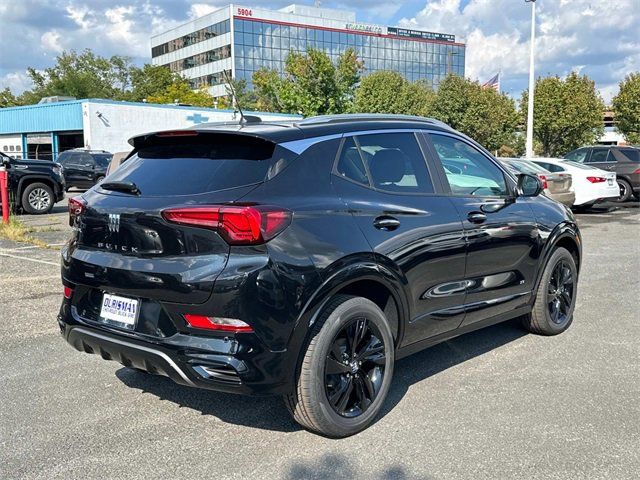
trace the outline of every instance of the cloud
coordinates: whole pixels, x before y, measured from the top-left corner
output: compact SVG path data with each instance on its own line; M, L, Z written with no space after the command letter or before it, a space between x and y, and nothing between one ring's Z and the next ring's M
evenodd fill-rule
M42 69L53 65L56 55L65 50L90 48L100 55L129 55L137 65L150 61L150 38L152 34L169 29L228 4L225 0L0 0L0 18L4 19L0 33L5 46L0 64L0 88L8 86L18 94L28 85L25 74L27 66ZM527 85L530 17L529 5L522 0L390 0L383 2L373 2L369 0L324 0L324 7L355 11L360 21L384 24L399 24L409 27L455 34L467 43L466 70L469 78L486 80L501 69L504 90L517 97ZM637 34L640 16L637 0L618 0L611 2L592 0L538 0L536 72L541 75L555 74L565 75L575 68L592 77L608 100L618 83L628 72L640 70L640 38ZM275 0L263 1L247 0L244 4L276 9L290 4L295 0ZM298 3L311 4L310 0Z
M616 85L626 74L640 69L640 42L637 32L640 21L640 11L637 0L618 0L611 2L588 0L537 1L536 75L565 75L575 69L594 79L607 102L616 91ZM523 1L507 0L430 0L415 16L403 18L400 23L411 27L454 33L467 43L466 68L467 76L473 79L485 80L500 70L506 91L517 97L527 84L530 41L530 5Z

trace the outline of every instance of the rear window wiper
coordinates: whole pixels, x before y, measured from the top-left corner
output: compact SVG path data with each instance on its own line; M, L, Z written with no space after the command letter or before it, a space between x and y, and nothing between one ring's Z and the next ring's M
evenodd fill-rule
M122 192L136 195L140 195L142 193L134 182L126 181L108 181L100 184L100 188L107 190Z

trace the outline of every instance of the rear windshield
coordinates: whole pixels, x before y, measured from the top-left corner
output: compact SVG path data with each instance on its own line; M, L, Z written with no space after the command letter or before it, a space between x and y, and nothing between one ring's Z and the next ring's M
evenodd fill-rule
M539 174L549 173L549 171L538 165L532 162L527 161L523 160L513 160L505 162L520 173L541 173Z
M182 141L178 139L164 139L157 144L141 148L108 177L110 181L130 181L136 184L143 196L189 195L222 190L260 183L276 175L290 159L291 152L265 140L235 135L207 135L205 139Z

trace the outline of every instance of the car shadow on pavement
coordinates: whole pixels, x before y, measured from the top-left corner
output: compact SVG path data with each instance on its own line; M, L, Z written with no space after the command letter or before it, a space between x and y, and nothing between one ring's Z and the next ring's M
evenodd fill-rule
M204 415L212 415L224 422L275 431L292 432L302 429L292 419L280 397L256 397L222 393L177 385L168 378L148 374L124 367L116 371L117 378L128 386L181 406L199 411ZM411 385L420 382L449 368L486 353L522 337L526 334L517 321L510 321L455 338L398 361L395 368L394 376L390 390L378 420L395 407L402 399Z

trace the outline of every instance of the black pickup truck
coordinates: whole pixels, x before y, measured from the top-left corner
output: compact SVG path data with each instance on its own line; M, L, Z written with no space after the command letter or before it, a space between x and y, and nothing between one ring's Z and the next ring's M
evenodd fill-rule
M65 184L61 166L51 161L41 160L15 159L0 152L0 162L7 170L10 202L17 211L21 209L30 214L45 214L51 211L55 203L64 198Z

